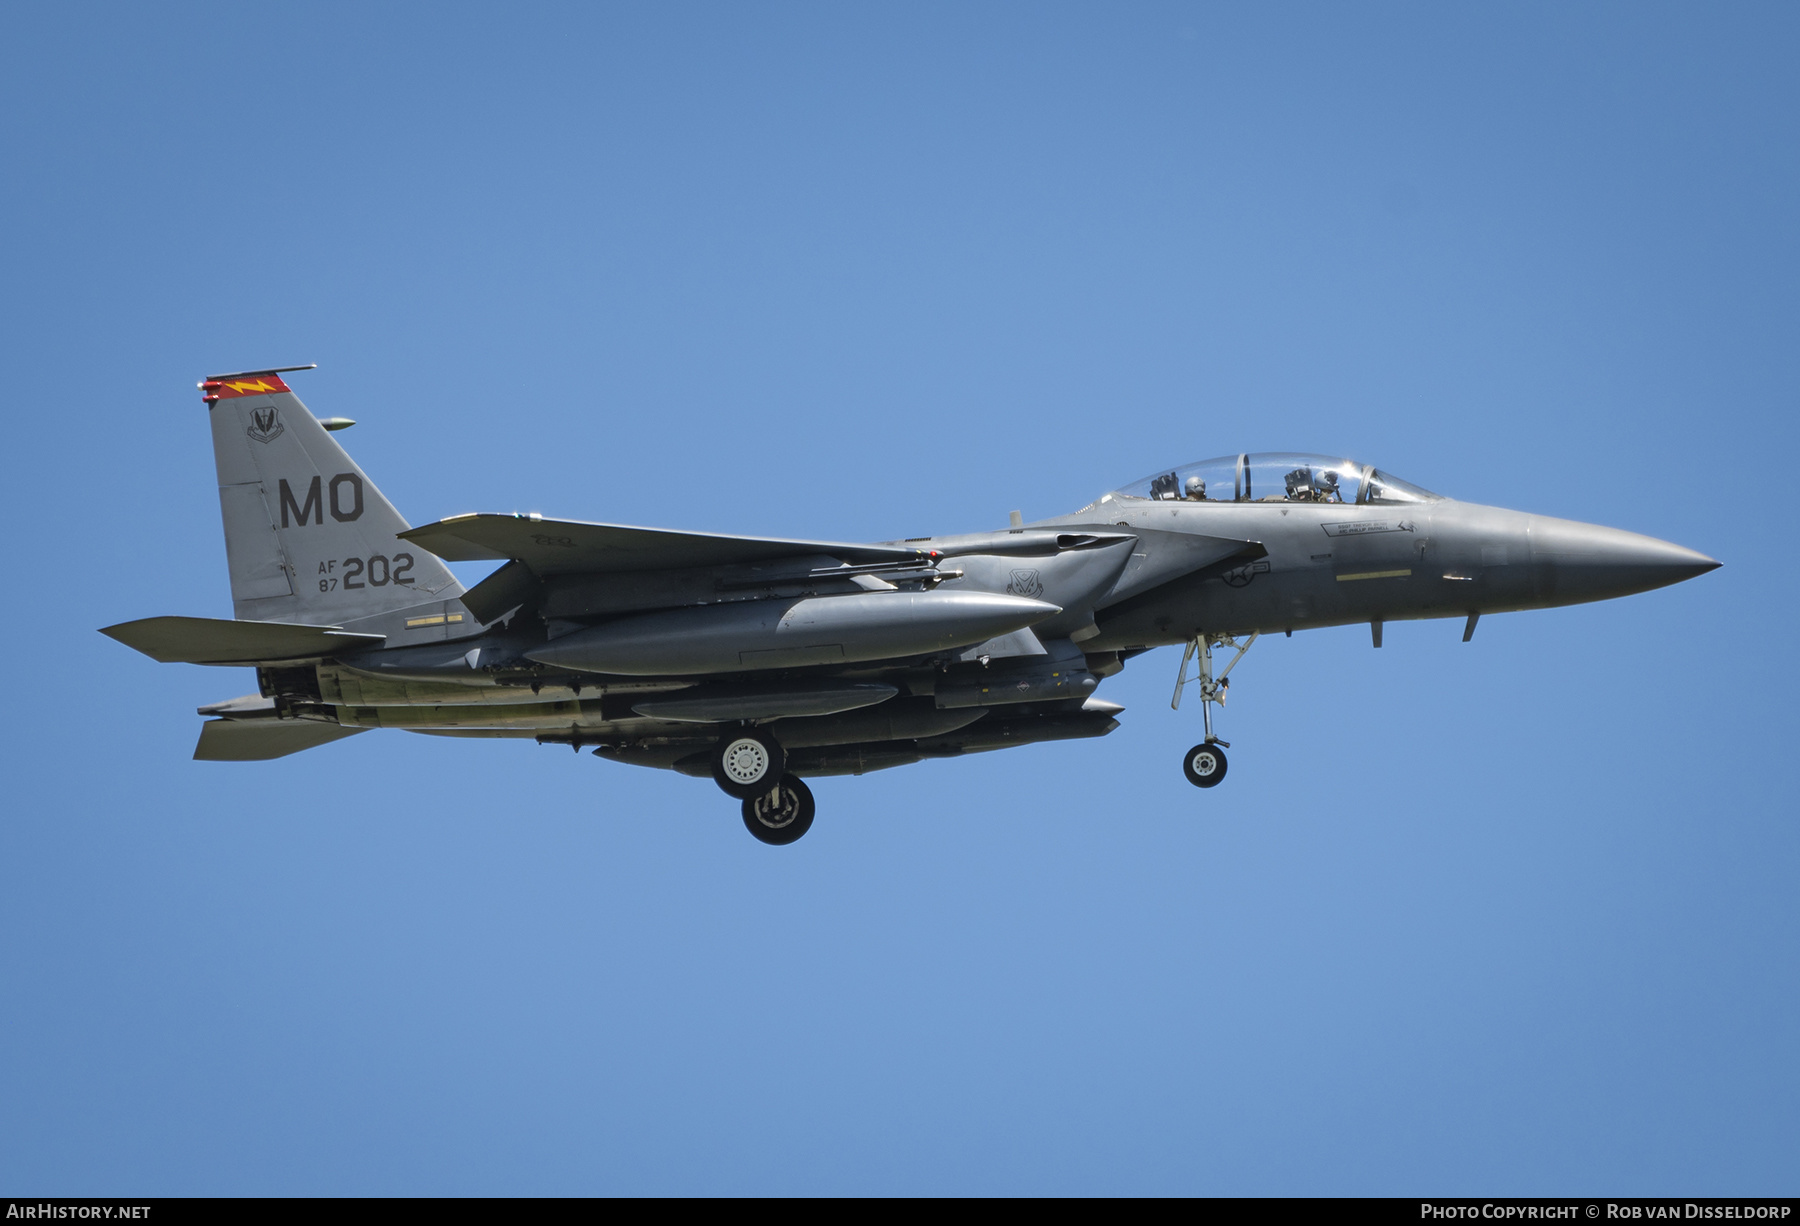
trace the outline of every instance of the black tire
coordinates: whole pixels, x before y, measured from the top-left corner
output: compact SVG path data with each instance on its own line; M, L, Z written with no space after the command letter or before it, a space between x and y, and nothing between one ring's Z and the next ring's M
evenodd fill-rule
M761 728L746 728L725 736L714 750L712 765L713 776L721 789L734 798L745 799L769 790L782 778L785 768L785 752L771 734Z
M772 845L786 845L795 842L809 830L815 815L816 808L812 792L802 780L794 776L785 776L774 788L742 801L743 820L750 833L761 842Z
M1188 781L1196 787L1211 788L1223 781L1227 772L1228 764L1223 750L1215 743L1205 743L1192 747L1185 755L1183 761L1183 771Z

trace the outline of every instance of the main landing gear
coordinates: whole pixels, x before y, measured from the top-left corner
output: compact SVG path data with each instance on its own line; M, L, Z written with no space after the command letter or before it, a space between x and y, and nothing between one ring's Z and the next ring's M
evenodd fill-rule
M1255 632L1240 645L1231 635L1200 634L1186 645L1171 704L1172 709L1178 709L1186 685L1193 681L1200 685L1205 739L1184 754L1183 771L1188 781L1196 787L1211 788L1222 782L1229 766L1224 751L1230 744L1216 738L1212 727L1211 705L1216 704L1223 708L1229 687L1228 675L1256 640L1260 632ZM1214 676L1212 651L1214 647L1236 648L1236 654L1221 672ZM1199 662L1198 673L1192 677L1188 677L1188 666L1197 654Z
M785 845L795 842L809 830L815 814L815 802L809 787L799 778L785 774L786 753L776 739L764 729L747 727L726 735L714 750L712 773L721 790L741 801L744 825L756 839L770 845Z
M801 779L793 776L785 776L769 790L743 800L742 809L744 824L753 837L766 844L783 845L795 842L805 834L812 824L815 813L815 803L811 791Z
M715 748L712 765L713 775L720 788L734 798L745 800L769 789L781 779L785 766L785 752L772 735L760 728L745 728L726 735Z

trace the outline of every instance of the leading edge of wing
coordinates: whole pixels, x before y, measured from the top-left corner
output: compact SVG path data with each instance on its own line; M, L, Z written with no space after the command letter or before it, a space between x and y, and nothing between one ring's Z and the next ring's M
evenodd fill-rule
M452 562L518 560L539 575L678 569L768 561L805 554L826 554L850 563L911 560L928 556L927 551L903 547L685 532L635 526L548 519L533 515L474 513L451 517L407 530L398 535Z

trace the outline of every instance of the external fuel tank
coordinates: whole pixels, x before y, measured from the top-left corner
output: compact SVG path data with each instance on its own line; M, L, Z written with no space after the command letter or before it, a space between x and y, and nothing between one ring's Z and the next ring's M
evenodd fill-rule
M527 653L529 659L555 668L627 676L687 676L897 659L967 646L1033 625L1060 612L1059 606L1032 599L995 593L897 590L720 604L633 615L565 635Z

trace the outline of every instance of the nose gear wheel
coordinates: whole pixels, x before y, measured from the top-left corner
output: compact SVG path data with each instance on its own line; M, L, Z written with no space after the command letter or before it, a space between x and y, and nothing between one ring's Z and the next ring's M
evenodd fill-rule
M1216 742L1194 745L1183 758L1183 771L1188 781L1196 787L1207 788L1217 786L1225 777L1228 765L1225 754Z

